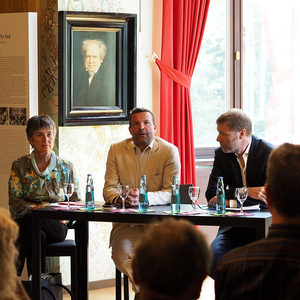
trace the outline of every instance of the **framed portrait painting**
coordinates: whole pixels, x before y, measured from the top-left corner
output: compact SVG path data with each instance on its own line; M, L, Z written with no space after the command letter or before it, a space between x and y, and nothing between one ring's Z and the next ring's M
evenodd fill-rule
M129 119L129 113L136 103L136 15L132 14L58 11L59 21L59 126L111 124L120 123L127 123Z

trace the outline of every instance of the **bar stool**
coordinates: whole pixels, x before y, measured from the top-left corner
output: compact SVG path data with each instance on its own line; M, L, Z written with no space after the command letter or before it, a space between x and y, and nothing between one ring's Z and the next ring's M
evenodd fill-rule
M71 268L71 291L75 297L76 300L77 298L77 279L76 274L77 276L76 263L76 244L75 240L71 239L67 239L62 242L48 244L46 250L46 256L56 257L59 256L70 256Z
M122 284L122 274L116 267L116 276L115 280L116 290L116 300L121 300L122 298L121 286ZM124 300L129 300L129 283L128 276L125 274L123 274L123 284Z

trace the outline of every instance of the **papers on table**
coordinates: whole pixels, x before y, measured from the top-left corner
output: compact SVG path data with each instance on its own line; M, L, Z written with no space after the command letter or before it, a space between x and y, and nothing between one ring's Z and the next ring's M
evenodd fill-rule
M244 206L243 209L245 211L256 210L260 210L260 205L258 204L256 205L248 206ZM226 210L235 211L240 211L240 208L229 208L229 207L227 208L226 206Z
M55 209L59 210L63 210L68 209L68 203L66 202L57 202L55 203L51 203L50 206ZM69 201L70 209L75 210L85 207L85 206L84 202L75 202Z
M70 201L69 203L71 207L72 206L85 206L85 203L83 202L78 202ZM54 204L59 205L66 205L67 207L68 203L69 202L64 201L65 202L57 202L50 205L56 205Z

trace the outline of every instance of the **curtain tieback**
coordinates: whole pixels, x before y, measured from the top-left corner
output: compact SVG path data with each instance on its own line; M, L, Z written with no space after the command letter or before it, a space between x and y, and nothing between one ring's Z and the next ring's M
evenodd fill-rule
M159 60L156 54L154 53L152 56L153 61L156 63L160 70L161 71L163 72L171 79L182 86L188 89L190 89L192 77L187 75L186 74L171 67Z

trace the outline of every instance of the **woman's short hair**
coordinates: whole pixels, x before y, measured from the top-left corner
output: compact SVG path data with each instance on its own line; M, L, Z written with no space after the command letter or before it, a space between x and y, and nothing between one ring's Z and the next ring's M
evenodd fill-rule
M33 137L34 132L35 132L40 129L49 129L53 130L54 137L56 134L56 127L55 123L51 118L51 117L45 114L41 114L41 115L31 117L27 122L26 132L27 136L28 139Z

